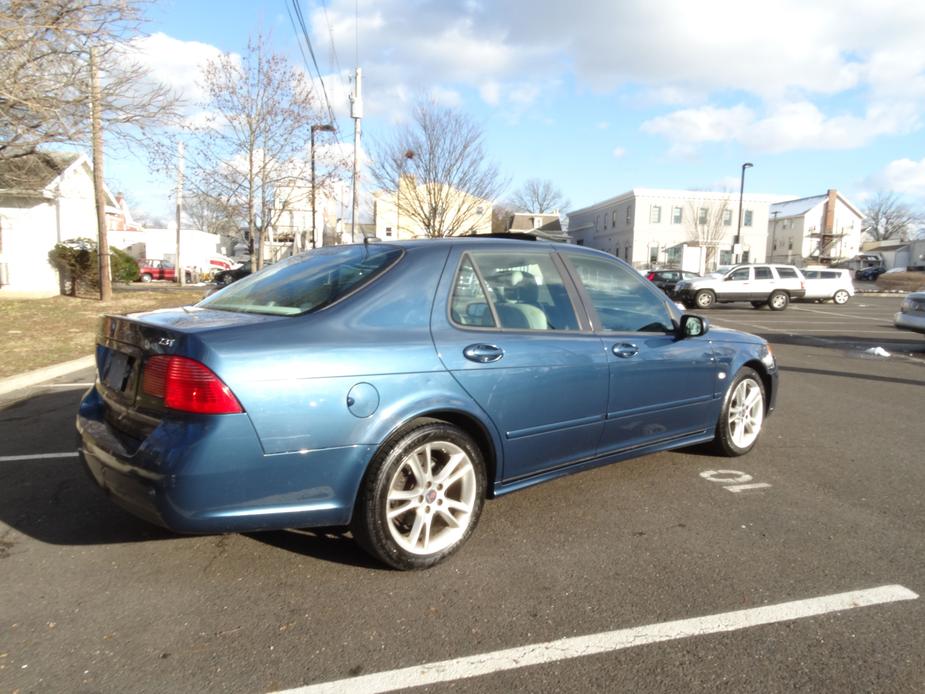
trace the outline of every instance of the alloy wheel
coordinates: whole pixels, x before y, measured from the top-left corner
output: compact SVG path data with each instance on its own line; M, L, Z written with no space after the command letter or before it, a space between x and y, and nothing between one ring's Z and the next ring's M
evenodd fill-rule
M731 399L728 410L727 426L733 443L741 449L745 449L751 446L759 435L763 421L764 409L764 402L761 389L757 382L749 378L745 378L736 387Z

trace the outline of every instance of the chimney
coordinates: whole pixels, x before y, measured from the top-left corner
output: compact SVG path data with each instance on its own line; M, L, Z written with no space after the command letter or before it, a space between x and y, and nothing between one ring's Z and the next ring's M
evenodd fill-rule
M838 194L836 189L829 189L827 192L827 199L825 207L822 232L824 234L832 234L834 229L836 204L837 204L837 196Z

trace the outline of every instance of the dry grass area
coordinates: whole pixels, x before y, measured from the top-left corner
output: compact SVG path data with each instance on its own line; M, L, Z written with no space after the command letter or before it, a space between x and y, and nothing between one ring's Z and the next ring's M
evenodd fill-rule
M181 288L169 285L141 289L139 285L114 287L112 301L103 303L91 298L57 296L49 299L0 299L0 378L92 354L101 315L110 313L120 314L187 305L198 302L205 294L204 287Z
M899 272L882 274L877 280L876 284L879 289L888 290L915 291L925 290L925 272Z

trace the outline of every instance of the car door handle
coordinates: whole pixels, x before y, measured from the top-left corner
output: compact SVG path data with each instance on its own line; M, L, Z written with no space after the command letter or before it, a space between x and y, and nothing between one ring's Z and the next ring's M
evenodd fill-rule
M478 363L488 363L500 360L504 355L504 350L494 345L480 343L467 346L463 351L465 358Z
M634 356L638 353L639 349L637 345L630 343L618 343L613 346L612 351L615 356L623 358L629 358Z

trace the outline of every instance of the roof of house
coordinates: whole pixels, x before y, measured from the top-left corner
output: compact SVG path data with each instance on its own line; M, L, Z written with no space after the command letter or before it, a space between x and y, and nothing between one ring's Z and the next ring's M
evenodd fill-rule
M772 216L777 212L777 218L793 217L803 215L819 204L826 201L828 195L824 194L799 199L775 203L771 205L769 211Z
M69 167L75 163L82 155L78 153L58 152L38 152L32 154L6 159L0 159L0 191L11 191L40 193Z
M545 231L562 231L561 222L558 213L538 213L518 212L513 215L509 228L512 231L521 231L541 229ZM534 219L539 217L541 221L539 227L534 226Z

